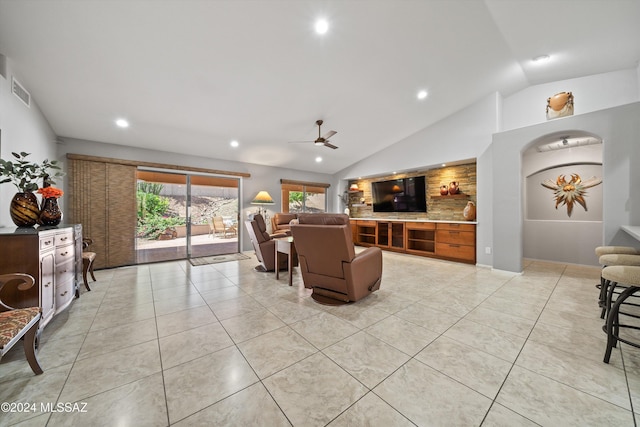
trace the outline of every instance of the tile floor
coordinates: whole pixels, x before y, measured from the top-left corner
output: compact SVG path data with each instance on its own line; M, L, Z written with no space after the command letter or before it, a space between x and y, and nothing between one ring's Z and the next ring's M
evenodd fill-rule
M605 340L596 300L599 269L528 261L521 276L478 267L386 252L381 290L354 305L326 307L312 301L297 271L293 288L288 286L286 273L277 282L273 273L255 272L256 259L195 267L183 261L99 271L91 292L86 292L44 329L39 356L45 374L33 376L18 346L0 361L0 402L36 403L31 412L0 413L0 425L49 426L69 425L88 426L364 426L633 426L640 396L640 350L621 345L608 366L602 362ZM85 412L42 412L41 403L82 403Z

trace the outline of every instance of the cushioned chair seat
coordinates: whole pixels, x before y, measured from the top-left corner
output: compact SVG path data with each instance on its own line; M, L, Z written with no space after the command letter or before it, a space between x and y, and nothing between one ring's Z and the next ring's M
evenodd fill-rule
M36 345L41 315L41 311L40 307L30 307L22 308L12 307L7 300L2 300L2 296L16 295L19 292L29 291L35 284L35 280L32 276L22 273L12 273L0 275L0 306L9 311L0 312L0 358L6 354L18 341L23 340L23 346L26 358L31 368L36 375L42 374L43 371L37 359L36 352Z
M7 344L21 332L35 318L39 316L40 312L40 307L28 307L30 308L18 309L4 312L0 312L0 350L3 350Z

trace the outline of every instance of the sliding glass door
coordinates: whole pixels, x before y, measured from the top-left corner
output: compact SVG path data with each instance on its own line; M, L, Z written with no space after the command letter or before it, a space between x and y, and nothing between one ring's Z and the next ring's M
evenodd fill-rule
M136 240L137 263L143 263L218 255L238 252L238 198L239 179L206 175L179 173L139 169L137 173L137 200L138 218Z

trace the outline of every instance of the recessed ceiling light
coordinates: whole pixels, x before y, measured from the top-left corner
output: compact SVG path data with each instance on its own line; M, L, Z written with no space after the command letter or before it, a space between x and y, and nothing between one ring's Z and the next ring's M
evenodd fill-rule
M540 64L548 62L550 60L550 56L548 55L541 55L536 57L535 57L531 60L535 63Z
M323 158L319 156L315 158L315 161L318 163L322 162L323 159L321 159Z
M421 100L425 99L428 95L427 91L423 90L421 90L417 93L417 97L420 101Z
M318 19L315 23L314 27L317 34L322 34L320 35L327 33L329 26L329 24L327 20L323 19Z
M237 140L233 140L230 142L230 146L235 148L239 146L239 142Z
M117 119L115 122L118 127L125 128L129 127L129 124L127 120L123 119Z

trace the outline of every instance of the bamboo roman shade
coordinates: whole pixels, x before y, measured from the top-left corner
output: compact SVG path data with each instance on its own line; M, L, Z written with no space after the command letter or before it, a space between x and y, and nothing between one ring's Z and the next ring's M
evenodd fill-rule
M68 158L69 184L68 194L70 199L69 214L71 218L69 222L82 224L84 236L93 239L91 251L99 254L94 263L95 268L105 268L135 264L136 260L135 247L135 238L137 214L136 209L136 166L88 160Z

